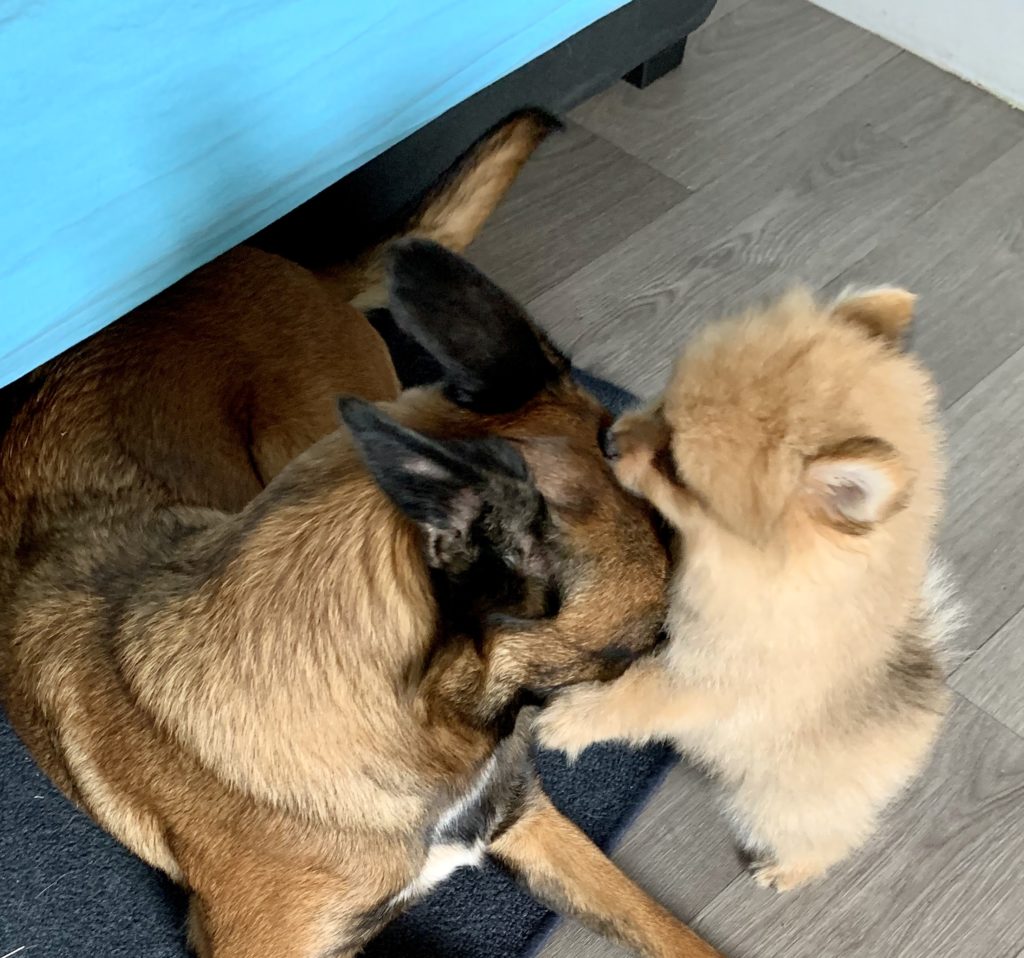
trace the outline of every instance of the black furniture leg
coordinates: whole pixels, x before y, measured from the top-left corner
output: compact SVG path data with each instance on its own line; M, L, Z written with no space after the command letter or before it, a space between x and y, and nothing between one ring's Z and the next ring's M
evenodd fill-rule
M676 42L669 45L627 73L623 78L632 85L640 89L644 89L680 65L683 59L687 37L685 36Z

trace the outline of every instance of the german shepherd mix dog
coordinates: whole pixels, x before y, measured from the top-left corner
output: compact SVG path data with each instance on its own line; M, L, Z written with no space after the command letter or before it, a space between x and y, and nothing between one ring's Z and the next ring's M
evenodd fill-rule
M391 307L397 323L442 365L442 383L401 394L385 348L362 316L339 298L370 296L384 258L378 250L325 280L268 254L238 249L52 364L10 425L0 449L0 518L5 538L0 634L2 694L11 721L50 777L117 839L191 891L190 940L203 958L319 958L354 955L388 921L454 869L493 853L541 899L647 956L711 957L716 953L627 879L543 794L530 761L529 722L516 721L521 707L575 681L612 679L654 644L663 620L667 559L646 510L619 487L596 442L607 414L571 381L568 364L507 296L448 249L420 239L398 243L391 264ZM464 246L549 126L529 113L515 118L481 144L421 212L409 231ZM335 393L357 394L341 402L342 429L336 426Z
M624 484L655 505L681 536L668 617L669 642L659 657L639 662L614 684L570 689L541 715L541 741L574 754L596 739L669 740L717 773L758 882L784 891L817 877L868 838L883 807L907 784L928 757L948 702L939 650L956 625L954 604L929 561L940 506L943 468L934 383L924 368L900 346L915 298L903 290L887 288L848 294L825 306L798 290L770 307L706 329L679 359L665 392L649 408L620 418L605 445Z

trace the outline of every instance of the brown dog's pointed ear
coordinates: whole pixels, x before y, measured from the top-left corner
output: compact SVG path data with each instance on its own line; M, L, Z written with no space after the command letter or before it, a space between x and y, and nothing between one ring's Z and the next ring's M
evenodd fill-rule
M405 240L393 245L389 270L390 310L397 325L440 363L446 395L456 404L481 413L500 413L518 409L543 388L568 372L568 364L533 324L521 306L469 262L436 243L423 240Z
M822 450L807 463L805 474L805 487L815 514L839 530L852 534L863 534L904 507L910 490L911 479L896 449L886 441L873 437L856 437Z
M339 402L340 414L365 465L377 484L400 511L423 531L427 563L436 568L460 573L480 560L482 552L497 553L507 567L526 572L542 548L538 520L545 506L522 457L510 443L493 437L465 440L433 439L395 422L371 403L349 397Z
M832 315L840 320L857 324L873 335L898 343L906 332L913 317L917 296L899 287L880 287L861 291L844 291L832 306Z

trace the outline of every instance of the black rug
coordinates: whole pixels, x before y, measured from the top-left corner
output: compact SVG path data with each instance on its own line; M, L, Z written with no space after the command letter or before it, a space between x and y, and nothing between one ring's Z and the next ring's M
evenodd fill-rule
M181 958L186 954L184 935L185 897L170 882L131 855L64 799L39 770L4 719L0 724L0 956L35 958ZM549 927L553 916L517 887L513 880L492 863L480 871L460 870L428 899L393 924L365 953L373 958L512 958L534 952ZM644 802L674 758L665 746L633 751L611 746L592 748L571 768L559 756L541 752L538 762L544 783L554 802L602 847L608 847ZM579 379L615 412L621 410L632 398L620 389L581 373Z

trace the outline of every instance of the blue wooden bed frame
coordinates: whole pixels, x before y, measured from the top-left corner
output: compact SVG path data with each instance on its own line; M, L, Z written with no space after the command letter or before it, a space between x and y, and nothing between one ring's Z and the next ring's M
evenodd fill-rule
M624 4L622 0L231 0L0 0L0 387L84 338L200 265L251 235L457 104Z

